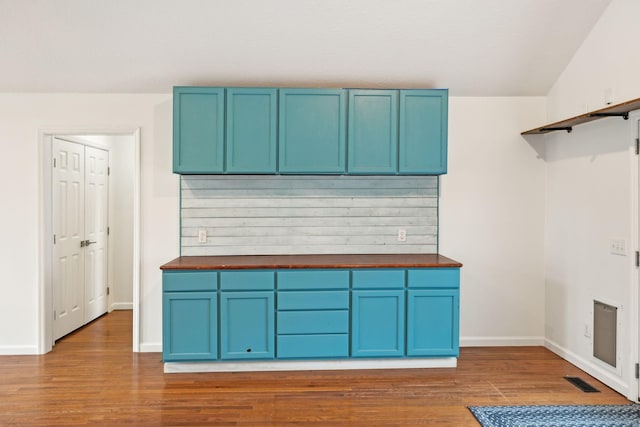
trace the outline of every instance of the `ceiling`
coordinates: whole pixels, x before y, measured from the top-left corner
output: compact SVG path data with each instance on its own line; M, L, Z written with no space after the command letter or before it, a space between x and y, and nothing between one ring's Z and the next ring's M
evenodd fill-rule
M453 96L517 96L546 94L611 1L605 0L0 0L0 92L169 93L173 85L376 87L429 87L448 88Z

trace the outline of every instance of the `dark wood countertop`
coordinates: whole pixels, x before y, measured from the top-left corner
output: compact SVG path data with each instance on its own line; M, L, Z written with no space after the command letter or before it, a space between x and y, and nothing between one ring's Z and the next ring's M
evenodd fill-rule
M273 269L305 269L316 268L320 269L339 268L350 269L365 268L460 268L463 264L439 254L375 254L361 255L350 254L344 255L332 254L330 255L245 255L223 256L187 256L179 257L161 266L161 270L184 270L188 269L203 270Z

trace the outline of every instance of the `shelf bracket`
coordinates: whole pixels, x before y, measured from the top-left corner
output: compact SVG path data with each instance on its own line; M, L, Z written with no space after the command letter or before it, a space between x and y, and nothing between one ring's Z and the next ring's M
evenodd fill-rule
M541 131L539 132L544 132L559 131L564 130L568 132L566 133L571 133L572 131L572 127L570 126L566 127L545 127L538 129Z
M625 120L628 120L629 116L629 112L603 112L601 113L592 113L591 112L590 117L621 117Z

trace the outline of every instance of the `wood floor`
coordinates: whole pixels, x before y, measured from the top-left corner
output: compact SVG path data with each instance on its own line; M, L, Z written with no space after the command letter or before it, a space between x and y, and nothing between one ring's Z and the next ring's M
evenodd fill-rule
M444 369L338 371L323 371L248 373L164 374L160 353L131 353L131 311L116 311L59 341L51 353L41 356L0 356L0 426L63 426L86 425L177 426L258 425L391 426L425 425L442 426L478 426L466 406L471 405L556 404L624 404L629 402L623 397L542 347L462 348L458 368ZM562 378L566 375L579 376L599 389L601 393L583 393Z

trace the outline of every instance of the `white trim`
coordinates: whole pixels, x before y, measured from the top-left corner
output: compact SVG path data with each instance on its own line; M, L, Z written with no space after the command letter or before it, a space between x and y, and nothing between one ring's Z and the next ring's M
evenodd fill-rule
M164 364L164 373L222 372L282 371L315 370L341 370L364 369L405 369L428 368L457 368L457 358L435 358L433 359L363 359L333 360L259 361L213 362L168 362Z
M587 360L581 357L575 353L562 347L553 341L548 339L545 342L545 347L554 353L576 366L621 394L629 398L629 393L630 389L628 384L626 384L622 378L614 374L601 366L593 361Z
M75 135L60 135L54 134L55 138L65 141L100 149L109 151L111 147L107 145L87 140L82 138Z
M0 355L34 355L41 354L38 346L0 346Z
M489 347L520 346L543 346L545 342L545 338L541 336L525 336L519 337L510 336L508 337L460 337L460 347Z
M630 243L631 262L629 262L630 275L629 292L629 345L630 343L628 366L628 381L630 385L630 393L627 397L631 400L640 401L640 379L635 378L635 364L640 361L640 293L638 288L640 284L640 276L639 269L635 265L635 251L640 249L640 156L635 154L635 139L640 137L640 111L635 111L630 114L629 124L630 128L631 150L630 163L631 181L630 226L631 230Z
M51 206L50 191L44 191L50 183L50 176L51 162L51 136L75 137L75 135L125 135L132 136L134 145L133 220L133 306L133 352L140 351L139 335L139 323L140 263L141 257L140 236L141 232L140 213L141 198L140 185L141 176L140 153L140 127L132 128L103 130L97 129L40 129L38 139L39 165L39 187L38 191L40 227L39 232L39 256L38 265L39 271L38 308L37 312L38 322L38 345L35 354L44 354L52 350L53 342L52 322L46 321L53 318L53 301L51 283L51 262L52 226L49 211ZM96 146L96 144L88 143L88 145Z
M133 303L112 303L110 307L110 311L115 310L132 310L133 308Z
M133 246L132 250L133 256L133 266L132 270L133 282L133 304L132 308L133 312L133 341L132 346L133 352L140 352L140 292L141 284L140 280L141 274L141 151L140 128L136 128L133 132L134 146L134 162L133 199Z
M51 191L45 191L46 185L51 185L50 180L51 160L51 134L40 131L38 139L39 168L38 209L39 220L38 277L38 308L37 312L38 336L38 345L37 354L43 354L51 351L53 344L53 338L52 325L47 320L53 317L52 305L53 301L51 286L51 266L52 226L50 211L51 203Z
M147 353L154 352L161 353L162 351L162 343L139 343L139 352Z

